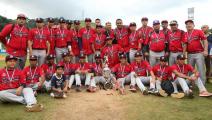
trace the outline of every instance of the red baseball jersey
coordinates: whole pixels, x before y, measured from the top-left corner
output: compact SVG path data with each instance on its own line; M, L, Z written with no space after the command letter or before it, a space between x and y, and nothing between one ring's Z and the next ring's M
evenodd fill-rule
M72 36L71 32L68 30L67 29L57 28L55 31L55 47L59 48L63 48L68 46L69 44L70 46Z
M104 56L108 56L108 66L111 68L115 66L115 65L119 63L119 53L124 51L123 48L122 48L117 44L113 44L112 46L108 46L104 47L101 53L101 57L104 58Z
M104 47L105 43L106 35L105 36L102 32L99 36L97 33L94 35L94 44L95 50L100 50Z
M71 34L72 32L72 37L71 41L72 51L74 56L78 56L80 53L79 47L78 43L79 31L78 31L74 29L70 30L72 31Z
M42 68L45 75L46 80L51 80L49 79L53 76L54 72L55 74L56 64L54 64L50 66L48 64L44 64L40 67Z
M30 68L32 67L28 66L23 69L23 73L25 77L26 81L26 85L34 84L38 82L39 82L39 78L43 75L44 75L44 73L41 67L37 66L34 68Z
M81 70L89 70L89 72L92 68L94 66L90 63L86 62L82 64L78 63L75 64L75 69L78 70L76 69Z
M142 27L137 30L141 36L142 41L143 39L143 44L146 45L148 44L148 38L149 34L153 31L153 28L149 26L145 27L142 26Z
M168 67L167 65L162 67L160 64L156 64L158 65L155 65L152 69L153 72L156 77L162 77L162 80L169 80L167 79L172 78L172 69L169 65Z
M143 42L140 36L139 32L135 31L137 32L133 32L129 34L129 46L130 48L138 50L138 46L139 42L141 45Z
M194 69L191 65L187 64L185 64L181 65L175 64L171 66L173 71L174 70L175 70L186 75L188 75L189 72L193 72L194 70Z
M10 54L10 55L17 56L25 56L27 53L27 45L29 32L27 28L24 26L20 27L19 25L15 24L13 29L13 24L9 24L5 26L2 30L0 34L0 38L5 40L5 41L1 41L5 44L6 48L6 52ZM6 41L5 38L9 35L10 33L10 39Z
M111 37L113 40L115 38L115 34L113 29L109 30L105 30L104 34L108 37Z
M203 52L204 50L204 49L201 42L203 40L207 40L207 39L204 34L201 30L194 29L191 33L186 32L185 35L185 40L187 43L187 49L188 53L196 53Z
M93 63L93 66L92 67L95 73L95 76L102 76L103 72L102 74L103 71L102 64L99 64Z
M161 30L158 35L156 32L152 32L149 37L148 40L149 45L149 49L155 52L163 52L161 51L165 50L165 44L166 40L165 42L165 36L163 32Z
M24 81L24 77L21 71L17 69L12 69L6 70L8 69L4 68L0 70L0 91L10 89L14 89L20 87L20 85L22 85L26 84L25 79Z
M69 76L69 75L73 75L74 74L76 69L75 64L67 62L61 61L60 60L59 64L63 64L64 66L64 75Z
M93 43L94 45L94 38L95 30L91 28L89 30L85 28L81 28L79 32L79 37L82 38L82 49L84 53L84 54L89 55L93 53L92 46Z
M49 32L49 36L50 50L50 54L55 54L55 29L54 28L50 28L47 26L44 28Z
M124 26L120 29L117 28L114 30L115 34L115 39L116 39L118 44L124 49L124 52L129 52L129 48L130 50L129 46L129 42L128 31L128 27L126 26Z
M31 40L33 42L32 47L32 49L47 49L47 43L46 45L47 41L51 40L50 39L50 34L46 29L42 28L43 29L34 28L30 30L29 33L29 40Z
M185 40L184 31L178 29L177 31L173 32L169 32L168 36L169 50L172 52L183 52L183 43L187 42Z
M139 63L135 62L137 61L131 63L132 71L133 71L139 76L147 76L147 72L150 72L152 69L150 65L147 61L143 60Z
M170 31L171 33L171 30L167 28L168 29L164 29L162 30L165 36L165 41L168 42Z
M129 64L123 65L120 64L122 63L120 63L116 64L112 69L112 72L116 74L116 78L123 78L130 74L132 70L131 66Z

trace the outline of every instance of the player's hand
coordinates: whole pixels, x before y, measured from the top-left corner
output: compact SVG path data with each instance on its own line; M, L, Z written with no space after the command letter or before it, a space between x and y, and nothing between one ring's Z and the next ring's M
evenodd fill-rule
M203 54L205 57L208 56L208 52L206 51L204 51Z
M64 92L60 89L58 89L57 92L62 93L60 92Z
M149 53L147 52L144 53L145 56L149 56Z
M22 92L22 89L24 88L20 87L18 89L17 87L16 94L18 96L20 96Z
M67 92L68 91L66 86L63 90L63 92Z
M197 78L198 77L194 76L192 77L191 78L192 82L193 81L197 80Z
M40 90L42 88L42 84L39 82L38 86L38 90Z
M169 56L169 52L166 52L165 55L166 57Z

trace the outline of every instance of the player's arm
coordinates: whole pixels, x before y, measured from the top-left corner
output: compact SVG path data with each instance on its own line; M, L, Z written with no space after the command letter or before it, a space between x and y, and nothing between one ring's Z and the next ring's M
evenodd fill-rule
M190 80L191 78L191 77L177 71L178 70L173 70L173 73L179 77L184 78Z
M44 69L41 69L40 73L41 77L40 75L40 81L38 87L41 88L42 88L43 85L45 81L45 74L43 70Z

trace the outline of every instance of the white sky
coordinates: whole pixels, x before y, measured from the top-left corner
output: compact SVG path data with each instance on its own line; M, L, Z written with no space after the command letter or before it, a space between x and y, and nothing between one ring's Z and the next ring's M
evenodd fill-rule
M194 19L196 26L196 28L200 28L203 24L208 24L211 29L212 23L212 19L211 15L212 13L212 9L210 8L212 4L212 0L62 0L4 0L0 0L0 14L9 18L16 18L17 14L22 13L26 14L29 18L44 17L63 17L67 19L83 19L83 17L90 17L93 21L96 18L100 18L103 24L108 21L112 22L114 27L115 27L114 23L117 18L123 18L124 24L128 25L131 22L136 22L139 27L141 24L140 19L145 16L149 18L149 25L152 26L152 21L156 19L160 20L167 19L168 21L173 20L177 20L181 29L185 29L184 21L188 19L187 9L194 6Z

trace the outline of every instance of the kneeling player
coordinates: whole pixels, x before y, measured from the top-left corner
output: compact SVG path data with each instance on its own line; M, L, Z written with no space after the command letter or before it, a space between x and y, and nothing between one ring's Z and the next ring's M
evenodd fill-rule
M26 111L32 112L37 111L41 111L43 108L43 106L39 104L37 104L37 101L33 93L33 92L32 88L25 88L26 86L26 82L24 78L24 76L20 70L16 68L15 67L17 60L17 58L13 56L9 55L7 55L5 60L6 62L6 67L0 70L0 101L3 102L13 102L17 103L26 104Z
M51 80L51 84L52 92L50 95L51 97L58 98L65 98L67 97L65 93L67 92L68 84L68 80L67 80L65 75L63 74L64 70L64 65L62 64L58 64L56 67L56 71Z

